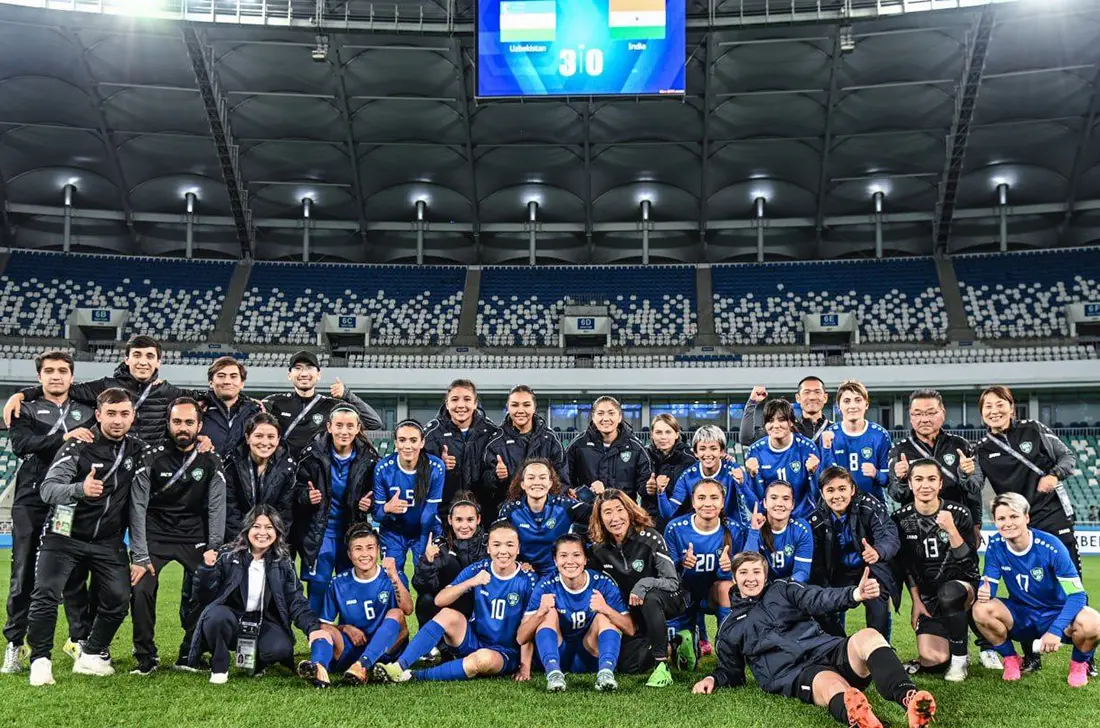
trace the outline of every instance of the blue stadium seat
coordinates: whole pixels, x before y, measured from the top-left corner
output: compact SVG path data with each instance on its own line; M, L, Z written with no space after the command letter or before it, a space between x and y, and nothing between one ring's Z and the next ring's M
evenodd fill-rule
M856 315L863 340L869 342L919 342L945 339L948 323L934 262L930 257L878 260L847 260L826 262L716 265L712 267L715 325L720 340L724 345L765 344L801 344L803 339L802 315L817 313L850 313Z
M688 343L696 334L695 268L691 266L660 266L562 266L546 267L494 266L483 269L477 320L477 333L481 344L491 346L555 346L559 344L560 323L567 301L608 305L613 322L611 339L614 346L673 346Z
M1100 250L1094 248L1001 254L957 255L954 262L969 323L979 338L1041 338L1067 336L1069 332L1063 308L1068 304L1083 302L1100 302Z
M307 344L316 341L318 323L324 314L366 315L372 320L371 342L381 345L447 345L457 332L465 279L465 268L458 266L387 266L335 264L255 263L235 324L235 337L238 342Z
M230 262L120 256L68 254L18 250L12 252L4 275L0 277L0 335L58 337L63 335L66 320L75 308L111 308L129 311L130 316L124 334L149 334L160 339L190 342L204 341L214 328L235 264Z

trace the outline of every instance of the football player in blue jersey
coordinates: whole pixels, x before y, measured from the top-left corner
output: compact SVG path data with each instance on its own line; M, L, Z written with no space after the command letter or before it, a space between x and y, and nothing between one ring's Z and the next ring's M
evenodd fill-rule
M677 662L687 669L694 669L696 658L692 628L698 622L698 616L712 610L716 612L719 624L729 614L729 590L732 576L730 570L733 555L743 550L746 536L744 527L726 517L724 506L726 496L724 486L716 480L704 479L695 486L692 498L693 512L671 521L666 528L665 541L690 599L688 608L682 616L669 620L669 626L677 632Z
M757 499L762 499L768 485L777 480L787 482L794 492L794 518L808 518L816 506L817 496L816 474L821 462L818 445L795 430L796 421L793 406L784 399L773 399L766 403L764 409L764 426L767 436L756 441L746 452L745 468L750 476L749 484Z
M851 473L859 489L872 494L879 500L885 502L885 489L889 480L889 455L893 443L888 432L878 424L865 419L870 401L867 389L860 381L846 380L838 387L837 402L843 420L830 426L831 440L822 439L822 460L825 467L836 465L843 467Z
M442 499L445 469L442 459L424 452L424 432L420 424L414 420L407 420L398 424L395 430L395 452L382 460L375 469L373 498L375 519L378 524L383 554L395 559L399 570L403 572L408 550L412 550L415 562L419 561L425 550L428 540L443 531L437 512Z
M764 494L764 513L754 509L744 548L747 551L758 551L770 559L769 579L789 578L802 583L808 583L813 562L813 535L809 525L804 519L793 517L794 491L790 484L782 480L774 480L767 488Z
M516 636L527 603L536 584L536 576L518 565L519 537L517 529L510 522L498 521L489 529L488 558L468 566L435 597L441 610L432 620L424 624L395 662L380 664L375 668L375 676L387 682L468 680L483 675L514 674L516 681L529 680L532 648L529 644L519 647ZM428 669L410 672L409 668L438 644L443 638L458 658ZM469 619L450 606L467 593L474 594L474 615Z
M332 637L332 641L316 640L311 644L310 659L299 663L298 672L316 687L331 687L330 672L343 672L346 684L360 685L366 682L374 664L397 645L408 634L405 617L413 612L413 604L403 573L399 573L392 557L380 560L380 538L367 522L351 525L346 535L348 555L352 568L339 574L329 583L319 616L323 630Z
M532 568L541 578L553 573L555 562L552 547L556 540L570 531L574 523L586 525L592 511L592 504L562 495L562 485L556 470L547 459L533 459L525 462L511 484L507 498L500 511L499 519L510 522L516 527L520 540L520 561Z
M587 568L584 540L576 534L566 534L554 543L554 556L557 573L540 581L532 592L516 639L521 645L533 641L546 674L548 692L563 692L566 688L564 671L582 673L597 672L595 686L601 693L618 689L614 671L620 655L622 635L634 636L636 627L616 583L608 576Z
M1011 641L1034 641L1036 652L1047 653L1056 651L1064 642L1073 646L1068 679L1070 687L1084 687L1088 681L1088 666L1100 636L1100 613L1087 606L1088 596L1083 587L1079 573L1068 550L1057 537L1042 531L1029 528L1030 506L1024 497L1015 493L1004 493L993 499L992 514L999 533L990 540L986 553L984 570L973 615L979 629L1003 658L1003 680L1013 681L1021 679L1022 662ZM1005 581L1008 597L997 598L998 581Z
M692 494L697 484L705 478L720 482L726 490L725 511L730 518L743 525L747 524L749 512L755 499L748 489L741 486L745 483L745 472L726 453L726 436L720 427L708 425L698 428L692 437L692 449L699 462L686 467L673 485L671 494L662 490L658 496L658 507L661 517L668 521L691 510Z

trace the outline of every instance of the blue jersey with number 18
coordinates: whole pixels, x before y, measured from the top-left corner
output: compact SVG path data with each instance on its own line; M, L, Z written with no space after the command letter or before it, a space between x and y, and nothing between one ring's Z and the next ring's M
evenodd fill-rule
M511 576L501 577L494 571L491 559L483 559L468 566L460 572L450 586L454 586L472 578L482 571L488 571L491 579L488 585L475 587L473 591L474 605L472 620L472 627L483 644L505 647L516 647L516 634L537 579L534 573L517 568Z
M561 632L564 639L574 638L585 635L595 617L595 612L590 605L593 592L599 591L610 608L623 614L630 614L616 583L609 577L599 572L589 569L585 573L586 580L583 587L575 591L568 588L563 582L562 577L558 574L545 578L536 585L530 597L527 607L527 614L532 614L538 611L543 594L552 594L555 598Z

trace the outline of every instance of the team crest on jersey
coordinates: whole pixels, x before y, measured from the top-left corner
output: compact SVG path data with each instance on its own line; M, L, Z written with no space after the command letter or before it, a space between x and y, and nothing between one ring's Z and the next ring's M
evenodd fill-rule
M1021 451L1025 454L1030 454L1033 449L1033 444L1030 442L1023 442L1020 446Z
M861 454L864 459L870 459L873 455L873 449L870 447L865 447L861 449Z
M507 602L509 606L514 607L518 605L519 601L519 594L514 592L510 592L507 596Z
M948 453L943 456L943 460L945 464L950 467L954 465L956 461L956 455L954 454Z
M133 465L133 461L132 457L127 457L123 463L123 468L128 471L132 469Z
M204 474L204 470L200 467L196 467L191 472L191 476L193 480L200 480Z
M548 529L552 529L554 528L556 524L556 520L553 518L549 518L545 523L545 527Z
M639 573L643 570L644 566L644 562L639 559L633 561L631 566L634 571Z
M624 452L620 453L620 458L623 463L627 463L631 461L632 454L629 450Z
M72 411L71 413L70 411L70 417L75 421L79 421L81 420L81 416L80 412L76 411Z
M790 544L787 544L784 549L784 553L788 556L792 556L794 553L794 546Z
M378 598L380 602L384 604L388 602L390 594L387 590L382 592L380 592Z
M315 426L321 425L324 419L324 415L320 413L312 414L312 421Z
M791 471L795 473L800 472L802 465L799 461L795 461L790 464Z
M1031 575L1037 582L1042 581L1044 575L1044 571L1041 567L1036 567L1030 570Z
M938 538L940 542L947 543L949 540L949 536L946 531L941 530L938 533Z

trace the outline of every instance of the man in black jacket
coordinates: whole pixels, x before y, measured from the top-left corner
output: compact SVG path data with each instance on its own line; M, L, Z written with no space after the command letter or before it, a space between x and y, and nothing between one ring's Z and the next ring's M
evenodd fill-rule
M34 588L35 563L49 509L38 493L40 484L57 452L65 443L76 440L90 442L95 438L89 427L95 423L94 409L70 399L69 392L73 380L74 364L71 355L62 351L49 351L34 357L43 396L28 402L23 416L13 421L9 434L12 452L23 459L15 477L12 517L11 579L7 604L7 621L4 628L4 636L8 643L1 672L11 675L22 670L26 650L24 646L31 595ZM70 583L66 586L64 602L70 627L69 646L85 638L90 627L88 616L87 571L75 570Z
M51 654L57 618L57 609L65 585L73 571L83 566L92 573L98 607L89 638L72 668L75 673L102 676L114 674L107 649L126 616L131 584L137 584L147 571L148 559L129 565L123 536L129 523L144 522L146 505L139 492L133 492L133 482L142 466L145 444L128 434L134 422L134 406L128 391L113 387L99 394L96 412L98 427L91 443L74 440L60 449L40 487L42 499L52 507L38 556L35 585L29 614L28 639L31 649L30 685L35 686L53 684ZM131 545L136 554L147 553L139 531L132 532Z
M912 462L923 459L932 459L940 465L943 483L942 496L945 500L966 505L979 534L982 521L981 491L984 484L975 477L976 471L973 449L969 442L962 438L943 431L946 412L942 396L937 390L921 389L913 392L909 397L910 435L895 443L889 454L889 476L888 491L891 498L901 505L913 502L913 494L908 480Z
M130 523L134 543L147 543L147 552L133 551L136 563L150 562L149 573L133 586L131 593L134 650L137 666L130 674L150 675L159 664L155 642L156 606L160 572L168 563L177 562L184 570L184 583L189 583L200 564L212 565L224 537L226 505L225 480L220 459L215 453L199 453L196 443L203 415L197 402L190 398L179 398L169 408L168 441L147 451L133 485L134 497L148 502L145 522ZM176 666L188 670L187 656L198 615L189 593L180 605L180 617L185 633Z
M153 338L139 335L131 338L126 344L124 361L118 365L113 375L88 382L73 384L70 391L71 399L95 407L99 395L108 388L121 388L130 394L137 415L130 434L149 444L157 444L165 438L168 404L179 397L186 396L201 400L206 397L206 391L181 388L159 379L161 345ZM42 397L42 387L32 387L13 394L4 407L4 421L10 428L13 418L19 418L23 401Z
M852 608L861 602L879 598L880 586L867 567L855 587L822 588L785 580L767 583L768 561L758 552L738 553L733 562L734 586L731 590L731 615L721 624L715 645L718 664L713 674L697 682L692 692L707 695L722 687L744 686L746 664L752 671L757 684L767 692L798 698L804 702L826 708L839 723L857 728L882 728L862 690L873 682L880 695L906 708L909 728L922 728L932 721L937 705L928 691L918 691L887 640L874 629L866 628L849 637L827 635L813 618Z
M209 438L219 456L225 459L245 440L244 430L250 419L263 410L260 403L242 394L247 375L247 366L230 356L223 356L215 360L207 370L210 390L205 399L205 407L202 418L202 434Z
M811 375L803 378L798 384L795 400L801 407L802 417L795 425L795 431L805 436L817 444L822 444L826 447L831 447L831 434L827 430L832 423L825 415L825 406L828 400L828 394L822 379ZM763 427L756 425L756 411L769 398L766 387L755 385L744 408L738 435L739 442L744 446L748 446L767 435Z
M269 395L263 401L265 410L276 417L281 427L283 440L291 457L297 458L315 437L325 430L325 423L331 410L341 404L352 404L360 414L364 431L381 429L383 423L373 408L345 387L338 377L330 388L331 397L318 393L316 389L321 373L320 363L315 354L308 351L299 351L289 359L288 378L294 387L293 391Z

